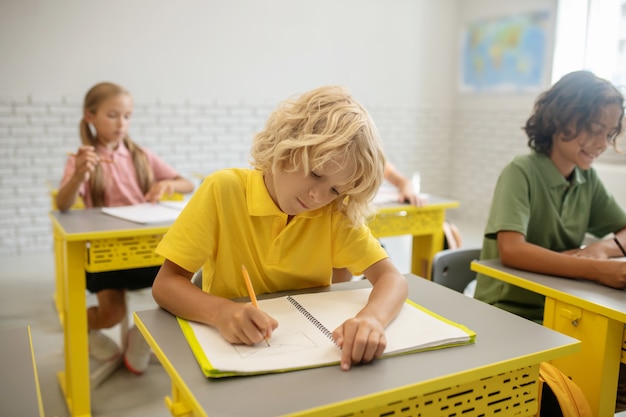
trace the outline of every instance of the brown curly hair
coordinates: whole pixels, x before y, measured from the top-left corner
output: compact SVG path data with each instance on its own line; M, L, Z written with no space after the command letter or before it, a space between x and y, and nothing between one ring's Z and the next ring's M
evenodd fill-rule
M624 114L624 98L620 91L608 81L598 77L589 71L575 71L564 76L547 91L541 94L535 103L533 113L527 121L524 129L528 137L528 145L538 153L549 154L552 148L553 136L560 133L564 134L565 140L572 140L583 130L591 131L591 124L598 119L600 113L606 106L616 104L622 109L617 129L608 139L614 148L618 150L616 140L622 131L622 121ZM575 121L575 130L571 131L569 127Z

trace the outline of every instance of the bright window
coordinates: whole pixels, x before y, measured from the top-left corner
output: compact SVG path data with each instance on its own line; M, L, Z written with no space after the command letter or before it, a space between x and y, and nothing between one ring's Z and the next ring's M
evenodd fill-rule
M556 24L555 48L552 77L552 82L556 82L563 75L574 70L585 69L590 70L600 77L608 79L618 86L626 86L626 0L559 0Z

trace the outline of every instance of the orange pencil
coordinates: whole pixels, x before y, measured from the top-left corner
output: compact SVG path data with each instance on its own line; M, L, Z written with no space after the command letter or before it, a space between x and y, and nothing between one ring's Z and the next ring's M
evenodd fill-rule
M104 158L100 158L100 162L108 163L112 163L114 162L110 159ZM77 155L73 153L69 152L67 152L68 157L69 156L76 157Z
M256 308L259 308L257 299L247 270L245 266L245 265L242 264L242 271L245 281L251 302ZM270 346L269 342L267 337L265 337L265 341L268 347Z

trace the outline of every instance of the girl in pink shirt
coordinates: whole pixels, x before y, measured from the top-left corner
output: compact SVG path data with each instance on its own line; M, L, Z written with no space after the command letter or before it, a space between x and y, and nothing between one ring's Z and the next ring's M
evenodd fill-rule
M139 146L130 139L128 131L133 108L132 98L128 91L120 86L110 83L99 83L90 89L85 96L82 119L79 126L82 145L68 158L56 200L57 207L62 211L69 210L79 195L83 199L86 207L117 206L159 201L163 196L174 192L189 193L195 188L190 181L180 176L176 170L148 150ZM143 268L95 273L86 273L88 290L97 295L98 305L87 308L90 356L103 361L115 359L120 353L118 345L99 330L112 327L122 321L126 314L126 298L125 291L150 287L160 267ZM130 371L140 374L145 370L149 362L150 349L134 325L129 331L123 360Z

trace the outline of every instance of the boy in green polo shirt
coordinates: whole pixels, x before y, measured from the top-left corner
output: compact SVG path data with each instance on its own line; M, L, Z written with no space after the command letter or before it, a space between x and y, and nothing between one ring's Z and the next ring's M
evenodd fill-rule
M529 139L530 154L518 156L503 169L497 183L485 232L481 259L500 258L503 265L532 272L593 281L611 287L621 289L626 288L626 263L610 259L623 256L620 249L612 239L603 239L581 248L586 232L600 238L612 233L622 244L626 244L626 214L606 189L591 165L609 146L616 148L616 139L622 131L622 121L624 114L624 97L612 84L586 71L577 71L565 75L552 88L540 95L524 128ZM544 296L486 276L478 274L475 298L539 323L543 320Z

